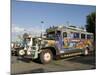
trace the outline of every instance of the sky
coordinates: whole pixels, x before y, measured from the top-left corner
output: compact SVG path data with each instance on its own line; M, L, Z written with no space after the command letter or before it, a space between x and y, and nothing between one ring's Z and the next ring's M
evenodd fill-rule
M85 5L81 5L65 4L50 3L36 2L20 1L12 0L11 11L11 16L12 32L12 39L15 39L17 35L20 35L24 33L24 32L28 32L34 35L40 35L41 31L45 31L46 28L50 28L48 27L55 25L53 26L66 25L66 27L68 23L72 25L79 26L79 27L82 26L84 27L86 24L86 16L92 12L95 12L96 11L96 7L94 6ZM44 23L41 23L41 21L44 21Z

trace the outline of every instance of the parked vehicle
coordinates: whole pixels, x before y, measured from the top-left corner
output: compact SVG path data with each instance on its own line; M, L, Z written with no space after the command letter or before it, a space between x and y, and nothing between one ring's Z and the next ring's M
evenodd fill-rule
M35 59L40 58L38 59L42 62L41 63L45 64L50 62L53 59L61 57L66 57L78 55L88 55L92 50L93 52L93 34L85 31L85 30L80 28L74 27L67 27L64 26L60 27L56 27L50 28L46 30L46 38L42 38L36 37L38 38L33 38L32 36L28 35L23 37L24 47L23 49L19 49L17 53L18 53L19 56L30 57L33 59Z
M14 56L18 56L17 50L25 48L23 47L21 42L12 42L11 45L11 54Z

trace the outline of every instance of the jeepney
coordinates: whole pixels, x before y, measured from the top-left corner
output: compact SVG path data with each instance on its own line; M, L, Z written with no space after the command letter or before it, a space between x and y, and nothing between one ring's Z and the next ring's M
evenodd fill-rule
M23 49L19 49L18 51L18 55L22 57L31 57L32 59L36 59L40 58L38 59L42 62L41 63L45 64L50 62L51 61L56 58L69 57L69 56L84 55L88 55L89 53L89 52L93 51L93 34L88 32L86 32L86 30L80 28L74 27L68 26L70 27L63 26L59 26L57 27L53 27L46 30L46 38L41 37L33 38L32 36L28 35L23 37L24 44L24 48Z

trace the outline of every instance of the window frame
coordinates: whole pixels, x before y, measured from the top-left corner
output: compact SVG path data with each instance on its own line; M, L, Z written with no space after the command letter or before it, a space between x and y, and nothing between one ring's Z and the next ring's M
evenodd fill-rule
M68 37L68 33L67 32L63 32L63 38L67 38ZM65 37L64 34L64 33L66 33Z
M73 33L73 38L76 39L80 39L80 33L76 32ZM78 34L78 37L75 35Z
M81 34L81 39L86 39L86 34L82 33ZM82 36L83 34L84 36L85 37Z
M93 35L89 34L88 33L86 38L89 39L93 39ZM89 37L88 38L88 36L89 36Z

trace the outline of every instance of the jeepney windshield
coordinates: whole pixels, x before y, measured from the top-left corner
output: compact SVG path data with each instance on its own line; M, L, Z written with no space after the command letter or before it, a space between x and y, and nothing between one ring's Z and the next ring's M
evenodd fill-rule
M51 33L47 33L47 39L50 40L55 40L55 32L49 32Z

